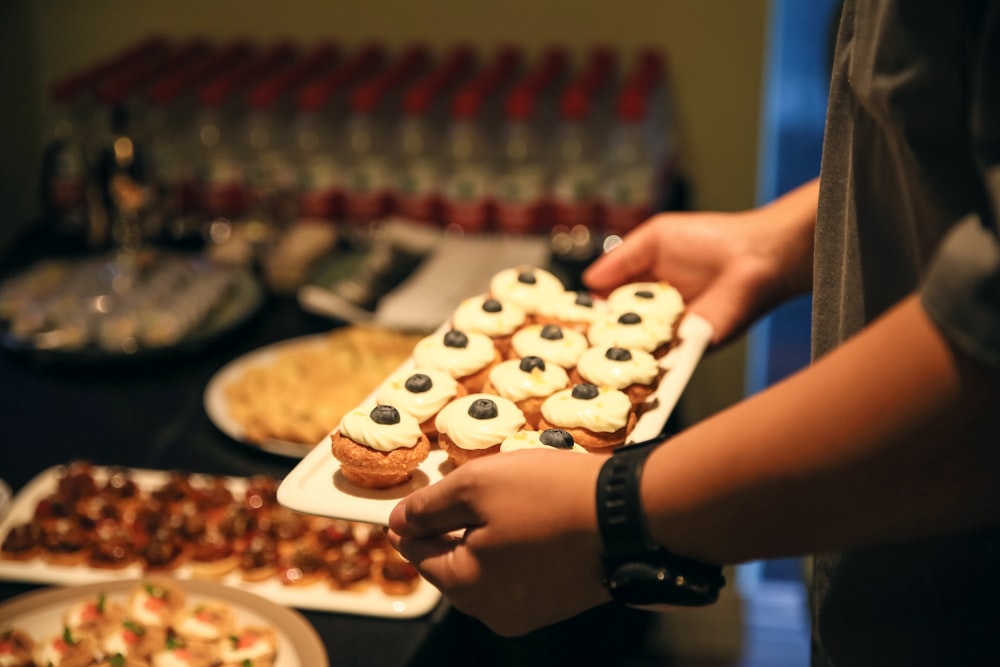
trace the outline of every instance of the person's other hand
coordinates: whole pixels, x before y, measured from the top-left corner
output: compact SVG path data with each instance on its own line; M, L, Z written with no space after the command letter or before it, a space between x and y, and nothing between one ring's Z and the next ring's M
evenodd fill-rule
M596 525L596 480L604 457L567 452L542 450L510 453L473 460L452 471L442 481L408 495L393 509L389 521L388 540L458 609L481 620L499 635L516 636L573 616L610 599L601 583L600 540Z
M810 236L804 239L802 230L775 218L765 208L739 213L665 213L654 216L626 235L621 245L597 259L583 274L584 283L597 294L605 295L614 288L629 282L665 280L679 290L690 310L708 320L714 328L712 343L717 345L738 336L755 320L784 299L806 290L811 283L811 229L805 228Z

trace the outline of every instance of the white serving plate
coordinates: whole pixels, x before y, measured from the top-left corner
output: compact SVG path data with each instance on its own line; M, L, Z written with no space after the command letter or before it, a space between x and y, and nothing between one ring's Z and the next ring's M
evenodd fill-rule
M182 582L187 607L205 600L220 600L233 607L237 628L253 625L270 627L276 631L278 642L277 654L274 667L328 667L329 661L324 646L312 625L298 613L250 593L212 582L198 581ZM63 627L62 617L71 605L104 593L109 600L124 602L129 592L141 583L140 579L115 579L84 585L46 589L25 593L0 604L0 629L15 627L29 633L37 642L62 633Z
M333 589L326 583L298 586L285 585L275 578L259 582L246 582L236 573L230 573L219 580L220 584L254 593L275 603L296 608L390 618L415 618L430 612L441 599L441 593L422 578L414 593L401 596L386 595L376 584L359 591L344 591ZM93 568L86 565L60 566L47 563L40 559L21 561L0 559L0 579L48 584L69 585L103 582L110 578L137 578L145 576L140 566L133 564L119 570ZM15 495L8 513L0 523L0 540L4 537L12 526L32 519L37 502L55 490L61 472L58 466L42 472ZM160 470L130 469L136 483L146 491L164 482L168 473ZM228 488L238 496L246 489L246 479L237 477L228 477ZM192 581L190 569L185 565L176 570L158 575ZM94 466L94 476L100 480L106 469Z
M340 465L330 451L330 439L328 435L298 463L279 485L277 497L282 505L304 513L386 525L392 508L408 493L442 479L452 468L444 451L436 449L423 461L411 479L403 485L382 490L363 488L348 481L340 470ZM713 329L705 319L688 313L679 325L678 334L679 343L659 362L667 370L651 398L651 407L643 413L629 437L628 442L638 442L655 438L660 434L710 341ZM412 360L402 366L412 365Z
M238 379L249 369L269 364L285 349L307 345L325 346L329 338L329 333L320 333L286 340L274 343L249 352L231 361L214 374L206 386L203 396L204 409L209 418L218 429L237 442L272 453L301 460L315 445L272 438L268 438L261 442L255 442L249 439L242 424L231 415L225 389L230 383Z

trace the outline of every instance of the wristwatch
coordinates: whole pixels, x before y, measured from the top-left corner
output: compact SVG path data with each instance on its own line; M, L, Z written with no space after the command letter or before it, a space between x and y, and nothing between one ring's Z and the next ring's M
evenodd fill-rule
M604 463L599 474L596 494L598 524L603 546L604 583L614 600L630 605L660 605L701 606L714 603L725 583L721 567L677 556L652 541L648 534L640 496L641 473L646 459L663 440L655 439L619 448Z

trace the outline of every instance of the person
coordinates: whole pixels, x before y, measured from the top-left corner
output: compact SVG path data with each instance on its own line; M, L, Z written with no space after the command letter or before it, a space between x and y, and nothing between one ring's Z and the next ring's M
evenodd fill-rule
M1000 620L1000 138L1000 1L847 0L843 7L832 76L820 177L758 209L736 213L660 213L644 223L585 271L583 279L598 294L634 280L667 280L679 288L691 310L711 322L716 346L734 339L754 320L791 296L813 292L813 362L808 368L666 439L648 456L641 479L641 499L649 535L672 553L717 565L812 553L813 664L819 665L994 665L998 651L992 633ZM388 539L459 608L503 635L517 635L568 618L611 599L602 582L602 545L596 522L595 485L603 459L533 451L475 461L401 500L390 515Z

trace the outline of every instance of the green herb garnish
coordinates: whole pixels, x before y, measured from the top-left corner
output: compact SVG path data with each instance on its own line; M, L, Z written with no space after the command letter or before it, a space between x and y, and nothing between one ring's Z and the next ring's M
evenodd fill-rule
M71 646L76 644L76 641L73 636L69 627L64 625L63 635L63 639L67 645Z
M137 635L141 636L145 634L146 631L144 627L135 623L132 621L127 620L122 622L123 627Z

